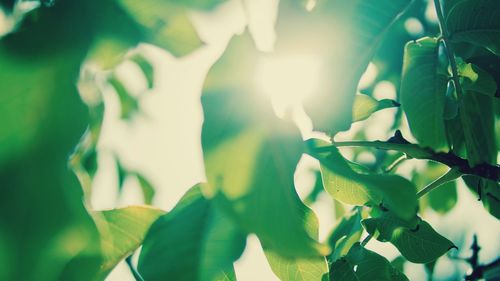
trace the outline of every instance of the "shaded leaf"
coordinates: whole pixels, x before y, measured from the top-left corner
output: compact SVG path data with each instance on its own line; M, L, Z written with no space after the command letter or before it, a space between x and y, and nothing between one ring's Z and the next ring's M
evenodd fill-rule
M455 206L457 202L457 192L456 181L449 181L434 189L421 198L426 198L429 205L436 212L444 214L451 210ZM445 165L439 164L432 162L428 162L426 169L416 175L414 180L419 183L420 186L425 186L443 175L448 172L449 168Z
M366 219L362 221L363 225L369 234L370 234L378 240L384 242L391 242L401 253L408 261L415 263L428 263L435 260L452 248L456 248L453 243L439 234L426 222L417 217L408 221L401 220L389 212L386 212L379 217Z
M165 280L173 278L177 280L207 280L235 280L232 263L239 258L244 249L246 236L240 232L233 222L215 207L213 203L202 196L199 186L195 186L183 197L171 212L161 217L153 224L145 238L142 250L139 258L138 269L145 280Z
M444 150L448 149L445 131L444 113L447 82L447 78L445 70L440 66L438 58L439 54L439 44L437 38L424 38L413 42L409 42L405 47L404 63L403 68L401 90L401 98L402 106L407 117L411 131L420 144L425 147L429 147L435 150Z
M451 40L456 41L462 41L483 46L495 54L500 55L500 6L496 0L449 0L445 2L444 9L446 24Z
M329 255L329 260L333 262L346 255L351 247L360 240L362 233L363 229L361 223L361 215L358 209L355 212L348 216L343 218L335 227L329 237L328 242L330 246L333 250L330 256Z
M388 260L374 252L371 251L364 248L358 243L353 245L353 246L347 255L333 263L331 271L332 280L347 281L398 281L409 280L403 273L391 266Z

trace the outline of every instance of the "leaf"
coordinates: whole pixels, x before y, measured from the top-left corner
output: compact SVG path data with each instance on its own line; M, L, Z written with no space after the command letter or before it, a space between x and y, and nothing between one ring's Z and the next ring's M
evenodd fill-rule
M146 79L147 83L148 89L152 89L154 85L154 70L153 66L143 55L139 54L135 54L130 57L130 60L137 64L142 71Z
M333 263L331 271L332 280L347 281L392 281L409 280L406 276L398 270L391 266L388 260L374 252L363 248L359 243L355 243L347 255Z
M342 257L346 255L351 247L360 240L362 233L363 229L361 223L361 215L358 208L355 212L348 216L343 218L335 227L328 239L328 243L333 250L329 258L330 261L335 261Z
M153 200L154 197L156 192L154 187L153 186L144 176L139 173L134 173L138 181L142 191L144 198L144 199L145 204L152 204Z
M286 258L276 254L272 251L265 251L265 253L272 270L280 280L285 281L323 281L328 275L328 267L324 257L302 258Z
M469 189L478 194L479 198L482 202L486 210L492 215L498 219L500 218L500 187L499 183L493 181L480 178L476 176L467 175L462 178L469 188Z
M402 106L408 120L411 132L422 146L431 148L435 150L445 150L448 148L445 130L444 113L447 82L447 78L445 70L440 66L438 58L439 54L439 44L437 38L424 38L413 42L409 42L405 47L405 51L402 78L401 91L401 96Z
M458 42L466 42L483 46L495 54L500 55L500 6L496 0L447 0L444 6L444 12L447 28L450 35L450 40Z
M75 83L78 77L81 62L84 58L94 32L91 27L82 32L81 23L88 22L87 4L79 1L62 1L52 8L42 8L26 17L17 32L0 38L0 183L0 218L2 231L9 248L5 253L9 262L7 276L1 276L2 280L62 280L89 281L99 268L101 258L98 232L82 201L82 189L76 177L68 168L68 157L88 125L88 111L78 95Z
M155 44L167 50L175 56L183 56L200 47L202 43L188 17L186 11L182 6L173 4L169 1L165 1L145 0L141 1L129 0L116 0L124 9L140 26L144 41L150 43Z
M361 94L357 94L354 99L353 114L353 122L361 121L366 119L370 117L374 113L377 111L388 108L397 107L400 105L393 100L385 99L379 101L367 95Z
M195 186L185 195L171 212L159 218L153 225L146 236L139 259L138 270L145 280L187 280L191 281L198 280L208 281L213 280L235 280L232 263L239 258L244 249L246 236L242 234L231 220L215 207L214 203L202 197L199 186Z
M306 111L311 118L315 129L331 134L348 129L352 122L352 108L358 83L388 30L397 19L409 5L413 1L407 0L379 0L376 4L369 0L355 0L351 1L327 1L320 3L316 9L317 13L323 13L327 15L329 34L324 34L333 42L343 42L330 47L336 51L331 51L328 60L332 65L331 84L327 91L323 91L306 101L305 107Z
M165 1L170 2L174 4L181 5L191 8L195 9L208 10L215 8L218 5L226 1L227 0L167 0Z
M137 99L131 95L121 81L117 77L113 76L109 80L110 85L114 88L117 94L120 101L121 109L121 119L130 119L139 109L139 104Z
M497 153L495 137L495 116L493 110L493 105L491 98L496 93L496 85L488 74L471 65L465 64L459 64L459 73L463 76L464 94L459 105L459 115L463 130L465 145L467 153L467 158L471 167L484 163L492 164L496 164L497 157Z
M297 194L294 184L294 172L304 149L304 145L298 129L288 122L279 119L274 115L269 103L257 95L241 89L233 92L220 91L203 93L202 102L204 113L204 122L202 130L202 144L208 185L205 186L204 193L230 214L246 232L256 234L266 249L271 249L282 256L293 257L317 256L326 254L329 250L310 236L306 229L308 220L315 214L306 207ZM230 51L234 44L229 47Z
M337 200L347 204L362 206L364 205L373 206L377 206L382 205L386 208L393 211L403 218L410 218L416 213L417 207L416 190L413 184L400 176L383 174L362 174L354 171L338 151L333 149L326 159L320 160L324 186L327 192Z
M389 212L386 212L379 217L366 219L362 221L363 226L365 227L366 231L378 240L384 242L388 241L394 245L408 261L415 263L428 263L435 260L444 254L449 250L456 247L453 243L439 234L426 222L417 217L408 221L401 220Z
M422 198L426 198L429 205L433 210L439 213L444 214L448 212L456 205L457 201L457 192L456 181L449 181L434 189ZM447 166L431 162L430 161L427 165L426 169L416 175L415 181L418 182L420 186L425 186L443 175L448 172L449 168Z
M322 256L318 257L300 258L302 257L284 257L278 254L271 249L264 249L264 252L273 272L283 281L328 281L328 268L325 257ZM318 238L318 230L319 226L315 217L310 217L310 219L307 223L307 230L311 236L316 239Z
M141 244L149 228L153 222L166 212L154 208L143 206L132 206L124 208L105 211L94 212L93 216L95 220L101 235L102 253L104 259L99 272L97 280L101 280L105 278L114 267L122 260L134 252Z

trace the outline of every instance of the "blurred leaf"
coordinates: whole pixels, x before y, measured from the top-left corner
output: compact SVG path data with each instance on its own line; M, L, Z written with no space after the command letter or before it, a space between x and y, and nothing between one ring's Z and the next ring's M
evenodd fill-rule
M208 184L204 190L207 196L213 197L216 202L234 217L236 222L246 231L257 235L266 249L270 249L282 256L290 256L299 257L325 255L329 249L312 238L306 229L306 222L315 215L300 199L294 187L294 172L304 149L303 141L297 128L288 122L279 119L274 115L269 103L257 95L241 89L233 92L205 92L201 98L204 112L204 122L202 130L202 143Z
M406 259L402 256L399 256L397 257L391 261L391 265L396 269L401 272L404 272L404 264L406 263Z
M444 13L446 21L446 25L450 34L450 39L454 41L463 41L482 46L494 53L500 56L500 6L496 0L446 0L444 7Z
M187 11L183 7L179 5L172 4L173 1L165 1L145 0L141 1L131 0L116 0L140 26L143 37L143 41L154 44L166 49L175 56L183 56L200 47L202 43L197 34L187 15Z
M271 249L264 249L264 252L273 272L283 281L328 281L328 268L326 260L324 256L307 258L285 257L281 256ZM317 220L313 217L307 222L307 230L311 237L318 239L318 230L319 226Z
M227 0L166 0L164 1L170 2L174 4L186 6L186 7L196 9L209 10L214 8L218 5L226 1Z
M412 183L400 176L383 174L362 174L354 171L338 151L333 149L329 155L322 163L321 170L323 177L323 181L325 188L335 199L347 204L362 206L364 205L373 206L377 206L382 205L386 208L390 209L403 218L411 218L416 212L417 208L416 189Z
M201 280L205 281L216 280L235 280L232 263L239 258L244 249L246 236L239 231L232 221L216 208L212 202L207 200L202 196L199 186L195 186L185 195L171 212L161 217L153 224L145 238L138 265L138 270L145 280L169 280L173 278L180 281L184 280L188 281Z
M375 112L387 108L398 107L399 105L398 103L392 100L386 99L381 100L377 100L367 95L361 94L357 94L354 99L353 114L353 122L360 121L364 120L368 118Z
M306 102L306 110L313 121L315 129L331 134L348 129L352 122L352 107L358 83L384 37L390 27L409 5L413 1L407 0L380 0L375 4L369 0L354 0L350 1L328 1L320 2L314 11L318 13L326 13L331 22L329 28L332 32L329 38L334 41L342 40L342 47L334 52L331 52L329 60L335 66L332 70L333 83L330 92L323 91Z
M458 65L458 72L460 76L462 89L465 91L469 91L486 95L494 98L495 93L497 90L497 85L495 81L491 75L487 72L477 66L473 64L460 62Z
M476 176L467 175L462 178L469 188L469 189L478 194L480 200L482 201L485 208L489 213L498 219L500 219L500 187L499 183L493 181L480 178Z
M100 271L96 280L103 280L119 262L134 252L141 244L148 230L153 222L166 212L154 208L143 206L134 206L106 211L94 212L93 215L101 235L101 240L103 256L103 263L100 268Z
M424 38L413 42L406 43L405 51L401 90L401 96L402 106L406 114L412 133L422 146L431 148L435 150L445 150L448 148L445 130L444 113L447 82L447 78L445 70L440 66L438 58L439 54L439 41L435 38Z
M155 189L151 183L142 175L138 173L134 173L138 181L142 191L144 198L145 205L146 204L152 204L154 196L156 192Z
M153 88L154 82L154 70L153 66L143 55L139 54L134 54L134 55L130 57L130 60L137 64L142 71L145 76L147 82L148 88L149 89Z
M82 189L77 179L67 167L68 156L84 132L88 122L88 112L78 95L75 84L82 60L85 56L95 30L91 27L81 25L91 17L88 12L89 5L84 1L60 1L58 5L50 8L41 8L26 17L18 31L0 39L0 119L2 123L0 131L0 220L4 238L9 243L8 258L9 270L2 280L91 280L99 268L101 258L98 232L82 202Z
M358 209L355 212L345 217L336 225L328 239L328 243L333 250L328 259L332 262L337 260L341 257L346 255L351 247L360 240L362 233L363 229L361 223L361 215Z
M446 183L445 183L426 194L423 198L427 198L428 203L431 208L435 211L439 213L444 214L451 210L455 206L457 202L457 192L456 181L451 181ZM425 186L443 175L448 172L449 168L445 165L439 164L433 162L429 162L426 167L426 169L416 175L417 179L414 180L422 186Z
M358 243L354 245L346 256L336 261L332 264L331 274L332 280L347 281L398 281L409 280L403 273L391 266L388 260L376 253L364 248Z
M405 221L398 218L390 212L385 212L379 217L366 219L361 222L369 234L370 234L378 240L383 242L387 241L392 243L408 261L415 263L427 263L435 260L452 248L456 248L453 243L439 234L426 222L417 217L409 221Z
M123 84L117 77L113 75L109 80L110 85L114 88L117 94L120 101L121 109L121 119L129 119L139 110L139 106L138 101L136 97L132 96Z

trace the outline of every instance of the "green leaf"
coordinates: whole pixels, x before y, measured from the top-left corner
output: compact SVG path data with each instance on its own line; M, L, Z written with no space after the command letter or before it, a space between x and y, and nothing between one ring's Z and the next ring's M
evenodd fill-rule
M448 148L445 130L444 112L446 91L447 87L447 78L445 70L440 66L438 58L439 54L439 44L437 38L424 38L413 42L409 42L405 47L405 51L402 78L401 93L402 106L408 120L411 131L421 146L432 148L435 150L445 150Z
M82 26L91 17L87 12L86 1L58 1L58 5L51 8L43 8L27 16L17 32L0 38L0 183L0 218L3 237L9 246L6 252L9 268L2 280L62 280L89 281L98 270L101 258L98 231L84 207L82 189L76 178L67 165L69 155L88 125L88 111L78 95L75 83L78 77L81 62L84 58L94 32L93 28L86 28L84 32Z
M114 267L122 260L131 254L141 245L144 238L152 223L166 212L154 208L143 206L132 206L124 208L98 212L94 212L93 215L99 230L101 238L103 260L97 280L101 280L105 278Z
M464 91L469 91L486 95L493 98L497 90L497 85L493 77L487 72L474 64L468 63L458 62L458 72L461 79L460 83Z
M488 180L475 176L468 175L463 177L463 179L469 188L469 189L478 194L479 198L482 202L486 210L492 215L498 219L500 219L500 184L496 182Z
M138 181L140 186L143 193L144 199L145 204L151 204L155 195L156 192L154 187L153 186L144 176L139 173L134 173Z
M378 240L384 242L391 242L401 253L408 261L415 263L427 263L435 260L452 248L456 248L453 243L439 234L426 222L417 217L411 220L405 221L398 218L393 214L389 212L385 212L379 217L366 219L361 222L369 234L370 234Z
M393 100L385 99L379 101L367 95L361 94L357 94L354 99L353 114L353 122L361 121L366 119L370 117L374 113L377 111L388 108L397 107L400 105Z
M348 129L352 122L352 107L359 81L373 57L388 30L409 5L413 1L407 0L382 0L375 2L368 0L354 0L350 1L320 1L314 12L326 14L328 19L330 34L324 34L333 42L343 42L330 47L335 48L328 60L332 65L331 84L327 91L322 91L306 102L305 109L313 121L315 129L331 134Z
M335 227L328 239L328 243L333 250L329 258L330 261L335 261L342 257L346 255L351 247L360 240L362 233L363 229L361 223L361 215L358 208L355 212L348 216L343 218Z
M496 91L496 84L487 73L472 65L471 64L459 64L459 72L463 77L462 82L464 91L464 95L459 105L459 115L463 130L464 140L467 153L467 158L471 167L484 163L492 164L496 164L497 157L497 153L495 137L495 115L493 109L493 104L491 99L494 95Z
M118 2L139 25L141 29L144 41L150 43L155 44L167 50L175 56L183 56L200 47L202 43L188 17L185 8L179 5L172 4L171 1L165 1L145 0L141 1L129 0L117 0Z
M272 251L264 251L271 268L278 278L283 281L326 281L328 274L328 267L324 257L302 258L287 258L279 255Z
M333 149L326 159L321 160L321 171L325 188L335 199L347 204L362 206L377 206L382 205L386 208L393 211L403 218L410 218L416 213L417 207L416 191L415 187L412 183L400 176L383 174L362 174L354 171L338 151Z
M403 273L391 266L388 260L374 252L363 248L359 243L355 243L347 255L333 263L331 271L332 280L347 281L404 281L408 279Z
M270 104L255 93L246 92L243 88L233 92L220 91L203 93L202 102L204 113L204 122L202 130L202 144L208 185L205 186L204 193L230 214L246 232L256 234L264 247L286 257L298 257L326 255L329 251L328 247L317 242L307 231L307 224L310 219L315 221L314 214L299 198L294 185L294 172L304 149L304 145L300 133L296 127L288 122L278 119L274 114ZM231 43L229 50L236 46Z
M231 220L215 207L213 203L202 196L199 186L195 186L185 195L171 212L159 218L150 229L145 239L139 259L138 269L145 280L170 280L170 279L191 281L198 280L208 281L213 280L235 280L232 263L239 258L244 249L246 236L242 234Z
M450 35L450 39L454 41L461 42L461 41L479 45L484 47L496 54L500 56L500 6L496 0L449 0L445 2L444 11L447 29Z
M264 249L264 252L273 272L283 281L328 281L328 268L325 257L322 256L318 257L300 258L302 257L284 257L278 254L271 249ZM319 226L315 217L310 217L310 219L307 223L307 229L310 235L316 239L317 239Z
M174 4L181 5L191 8L195 9L208 10L215 8L218 5L226 1L227 0L167 0L165 1L170 2Z
M153 88L154 82L154 70L153 66L143 55L139 54L134 54L134 55L130 57L130 60L137 64L142 71L146 79L148 88L149 89Z
M138 101L136 97L132 96L123 84L117 77L113 75L109 80L110 85L114 88L117 94L120 101L121 109L121 119L130 119L139 109L139 105Z
M433 210L439 213L444 214L451 210L455 206L457 202L457 192L456 181L450 181L445 183L434 189L422 198L422 200L426 198L429 205ZM448 172L449 168L445 165L439 164L432 162L428 162L426 169L416 175L415 182L422 186L426 186L433 181Z

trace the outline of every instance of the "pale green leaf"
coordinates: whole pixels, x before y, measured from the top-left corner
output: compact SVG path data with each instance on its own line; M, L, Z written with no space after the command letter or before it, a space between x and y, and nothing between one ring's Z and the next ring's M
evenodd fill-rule
M336 225L328 239L330 246L333 250L328 260L335 261L341 257L346 255L351 247L360 240L362 233L363 229L361 223L361 215L358 210L352 214L344 218Z
M187 12L183 6L173 4L168 1L142 0L143 1L129 0L117 0L118 2L139 25L143 31L143 41L150 43L155 44L167 50L175 56L183 56L203 45L187 15Z
M417 208L416 191L415 187L412 183L400 176L384 174L362 174L354 171L338 151L333 149L328 157L322 161L321 171L325 188L335 199L347 204L362 206L362 205L375 206L383 205L386 208L393 211L403 218L408 218L413 216L416 212Z
M407 117L411 131L421 146L427 147L437 150L447 150L448 146L445 130L444 112L447 81L447 77L438 60L439 52L439 44L437 38L425 38L407 43L405 49L403 71L402 75L401 96L402 107Z
M385 99L381 100L377 100L367 95L361 94L357 94L354 99L353 112L353 122L360 121L364 120L368 118L377 111L388 108L397 107L400 105L396 102L391 100Z
M144 238L152 223L166 212L154 208L143 206L132 206L124 208L105 211L95 212L93 214L94 219L100 232L103 258L103 262L100 268L97 280L103 279L118 263L132 253L141 245Z

